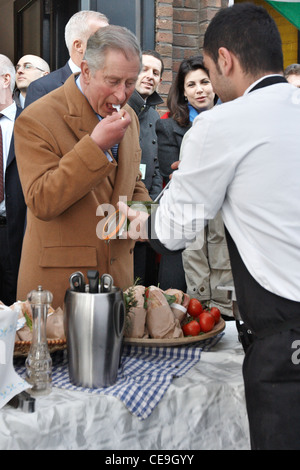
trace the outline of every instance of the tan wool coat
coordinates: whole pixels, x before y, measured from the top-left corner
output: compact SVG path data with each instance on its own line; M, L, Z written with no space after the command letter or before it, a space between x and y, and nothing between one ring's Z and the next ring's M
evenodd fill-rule
M40 285L53 293L53 307L63 306L65 292L69 285L69 275L78 270L86 275L88 269L98 269L100 274L108 273L113 276L115 285L124 289L133 284L133 250L134 244L133 240L113 239L108 243L97 236L97 228L105 216L99 216L99 205L106 204L116 206L120 196L125 197L129 200L151 200L141 178L139 169L141 154L139 143L139 124L135 113L126 104L126 108L132 120L119 146L118 163L109 161L105 154L89 136L98 122L98 118L78 88L73 74L63 86L38 100L25 109L15 123L15 146L18 168L27 208L27 224L20 265L17 296L18 300L25 300L29 292Z

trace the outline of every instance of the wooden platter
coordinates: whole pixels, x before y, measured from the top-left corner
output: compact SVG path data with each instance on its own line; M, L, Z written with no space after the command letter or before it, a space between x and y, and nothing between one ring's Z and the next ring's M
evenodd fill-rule
M213 337L217 335L223 331L226 327L226 323L224 319L220 318L219 322L215 325L213 329L207 333L204 333L197 336L190 336L178 338L163 339L149 338L128 338L124 337L124 343L130 345L136 346L151 347L170 347L183 346L191 344L200 342Z

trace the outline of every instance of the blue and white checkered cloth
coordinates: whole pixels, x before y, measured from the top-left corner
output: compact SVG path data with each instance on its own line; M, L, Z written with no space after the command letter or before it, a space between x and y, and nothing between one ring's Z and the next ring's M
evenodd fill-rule
M145 347L125 345L123 349L116 383L108 388L90 389L76 386L71 383L69 379L68 366L67 359L53 367L52 376L52 385L59 388L75 391L82 391L93 394L111 395L121 400L131 413L142 420L146 419L161 400L168 388L174 378L182 376L197 363L200 359L202 351L209 351L213 346L219 342L224 333L220 333L219 335L196 344L195 343L184 347ZM25 367L19 368L16 367L16 371L21 375L25 376Z

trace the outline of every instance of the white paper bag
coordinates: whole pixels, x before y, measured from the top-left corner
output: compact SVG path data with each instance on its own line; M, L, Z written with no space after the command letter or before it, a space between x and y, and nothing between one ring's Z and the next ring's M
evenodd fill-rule
M16 373L13 366L13 355L16 331L16 327L18 318L18 312L2 304L0 307L0 409L12 398L19 393L32 387Z

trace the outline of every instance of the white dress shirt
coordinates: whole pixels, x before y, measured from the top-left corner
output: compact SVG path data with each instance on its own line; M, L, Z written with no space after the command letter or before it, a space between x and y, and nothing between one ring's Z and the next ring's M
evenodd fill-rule
M223 220L235 243L243 261L252 276L266 289L285 298L300 302L300 134L299 130L300 114L300 90L285 82L255 90L239 98L202 113L195 120L193 126L186 134L181 147L181 161L179 169L174 172L170 186L162 198L155 219L155 231L160 241L171 250L184 248L188 240L199 232L203 223L198 206L203 204L204 219L212 219L222 208ZM174 227L170 237L170 225Z
M16 113L16 105L14 101L11 105L1 111L3 115L0 119L0 123L2 131L3 149L3 175L5 175L6 168L7 164L7 160L9 152L11 141ZM0 216L6 216L5 202L5 198L0 204ZM5 187L4 189L4 195L5 193Z

